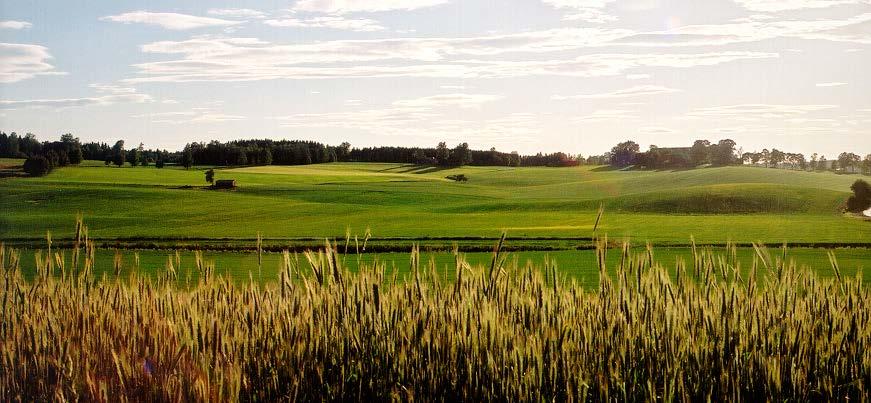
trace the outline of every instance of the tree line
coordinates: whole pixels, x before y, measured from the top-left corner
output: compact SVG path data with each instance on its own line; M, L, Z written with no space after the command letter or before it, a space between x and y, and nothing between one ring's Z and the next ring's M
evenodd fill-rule
M532 155L521 155L515 151L509 153L497 151L494 147L489 150L472 150L467 143L460 143L453 147L449 147L446 142L439 142L435 148L417 147L394 147L390 146L378 147L357 148L351 149L348 155L348 161L364 162L405 163L422 165L453 166L469 165L474 166L507 166L511 167L524 166L575 166L581 163L577 157L561 152L547 154L539 153Z
M641 169L686 169L704 165L722 166L747 164L790 169L871 173L871 154L863 158L854 153L846 152L831 160L815 153L808 160L803 154L764 149L760 152L739 152L735 141L725 138L715 143L705 140L696 140L690 147L659 147L652 145L643 153L635 141L625 141L616 145L608 153L586 157L559 152L546 154L522 155L516 152L501 152L493 148L489 150L472 150L466 142L451 147L444 141L433 147L400 147L390 146L354 148L346 142L333 146L313 141L260 139L189 143L180 151L146 149L143 144L127 149L123 140L116 141L112 146L103 142L82 143L70 133L62 135L59 141L39 142L31 132L23 136L0 132L0 157L15 158L26 158L25 170L32 175L42 175L57 167L79 164L83 160L104 161L105 165L155 166L162 169L167 163L188 168L197 165L230 166L263 165L302 165L333 162L365 162L402 163L451 167L468 165L477 166L538 166L561 167L583 165L610 165L618 168L633 167Z
M647 151L641 152L638 144L633 141L625 141L614 146L611 151L598 158L617 168L635 167L641 169L687 169L705 165L719 166L740 165L755 165L773 168L820 171L835 171L871 174L871 153L863 158L852 152L843 152L836 159L827 160L825 156L814 153L809 160L803 154L787 152L776 149L748 152L738 152L736 142L730 139L723 139L715 143L705 140L696 140L691 147L658 147L652 144ZM593 157L589 157L586 162L590 163Z

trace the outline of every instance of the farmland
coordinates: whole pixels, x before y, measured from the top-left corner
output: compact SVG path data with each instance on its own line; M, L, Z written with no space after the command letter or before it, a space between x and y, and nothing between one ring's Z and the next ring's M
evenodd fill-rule
M120 271L96 281L94 245L84 238L85 252L69 266L51 258L41 260L34 279L23 280L17 252L0 246L2 283L0 395L12 398L157 401L314 400L378 399L645 401L664 400L861 400L868 395L871 331L868 288L862 286L862 276L846 276L833 261L829 267L835 276L820 280L813 269L806 271L757 249L750 273L740 271L735 248L715 254L704 250L693 251L689 264L661 265L653 249L637 254L624 247L619 263L609 265L604 242L596 244L598 285L590 291L562 278L553 265L521 266L506 260L496 247L490 265L472 265L460 255L455 257L450 282L412 250L408 274L399 283L384 263L360 265L358 272L345 271L335 248L305 255L305 264L284 254L278 282L271 286L233 284L198 256L193 279L185 289L172 284L180 274L170 262L155 278L129 273L129 279L119 281Z
M241 188L231 192L204 190L203 169L112 168L94 165L60 169L43 178L11 178L0 180L0 239L41 239L48 230L57 238L69 238L76 213L84 214L94 239L143 239L171 241L188 238L231 240L251 244L259 231L264 238L281 241L302 238L344 238L347 232L362 237L368 227L374 238L480 237L495 238L505 231L510 238L548 237L591 238L599 205L606 211L597 231L614 239L624 238L661 245L687 245L693 236L696 242L710 244L763 242L773 244L871 244L871 231L867 222L840 214L839 210L856 176L743 167L710 168L680 171L613 171L602 167L528 168L468 167L449 169L393 164L338 163L295 167L268 166L216 170L216 178L236 178ZM471 180L457 184L444 178L453 174L465 174Z
M553 168L439 168L392 164L337 163L298 167L216 168L216 178L235 179L241 187L230 191L205 188L204 169L111 168L91 162L36 178L14 177L0 180L0 269L3 273L3 338L0 395L35 398L160 400L391 399L550 400L857 399L869 394L869 292L862 275L871 265L871 222L840 213L854 176L742 167L707 168L681 171L624 171L595 167ZM470 180L459 184L444 177L463 174ZM57 343L58 331L72 343Z

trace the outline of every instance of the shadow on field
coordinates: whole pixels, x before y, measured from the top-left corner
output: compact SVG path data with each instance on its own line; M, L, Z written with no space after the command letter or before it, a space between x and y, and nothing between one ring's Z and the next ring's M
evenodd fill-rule
M437 172L444 170L452 169L454 167L447 167L428 165L417 165L407 164L397 167L384 169L377 171L380 172L405 173L422 174Z

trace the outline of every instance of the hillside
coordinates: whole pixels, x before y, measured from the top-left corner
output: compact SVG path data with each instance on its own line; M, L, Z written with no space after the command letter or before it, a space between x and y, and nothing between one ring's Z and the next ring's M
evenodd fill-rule
M629 237L661 243L687 242L691 236L702 242L740 241L846 243L871 242L869 223L843 216L838 210L856 176L744 167L709 168L683 171L615 171L600 167L536 168L469 167L450 169L393 164L336 163L293 167L267 166L216 170L216 179L236 179L241 187L236 191L213 191L197 188L205 185L203 171L197 170L89 166L62 168L43 178L11 178L0 180L0 238L42 237L48 229L58 236L67 236L76 213L84 213L93 237L253 238L259 230L269 238L343 236L348 228L361 235L368 227L376 237L496 236L503 230L516 237L531 236L590 237L599 204L606 206L600 230L612 237ZM456 183L444 177L461 173L471 178L468 183Z

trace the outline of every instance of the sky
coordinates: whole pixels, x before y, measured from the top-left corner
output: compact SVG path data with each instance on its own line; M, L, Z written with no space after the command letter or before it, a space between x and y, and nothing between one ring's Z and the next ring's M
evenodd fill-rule
M328 144L426 146L467 142L474 148L528 153L563 151L582 155L601 154L623 139L662 147L690 145L695 139L734 139L745 152L769 148L835 157L842 151L871 154L871 0L436 0L138 1L34 0L0 2L0 131L34 134L46 141L69 131L84 141L143 143L149 148L179 149L191 142L255 138L316 140Z

